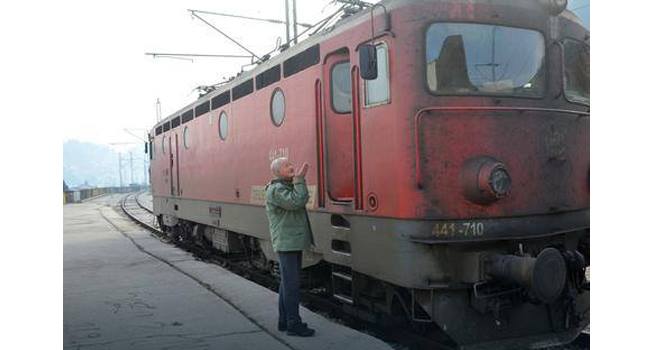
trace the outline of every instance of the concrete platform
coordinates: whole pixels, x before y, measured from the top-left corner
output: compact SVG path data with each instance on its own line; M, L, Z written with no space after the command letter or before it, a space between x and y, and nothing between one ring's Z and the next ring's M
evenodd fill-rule
M63 270L64 349L344 349L391 349L387 344L375 338L332 322L302 307L302 318L318 331L313 338L290 337L276 330L277 314L277 294L217 266L195 260L190 254L160 241L118 213L111 207L120 196L114 195L99 198L85 203L64 205Z

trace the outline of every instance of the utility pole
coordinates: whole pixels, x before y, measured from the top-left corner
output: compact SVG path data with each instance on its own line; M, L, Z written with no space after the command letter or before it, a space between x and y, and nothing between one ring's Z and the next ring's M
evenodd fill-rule
M144 136L141 137L134 132L129 129L125 128L123 130L127 133L145 143L146 144L150 144L147 140L148 136L146 129L132 129L135 130L142 130ZM147 170L147 160L144 152L142 156L143 158L143 178L142 182L146 185L148 176L147 175L148 171ZM130 176L131 183L136 183L134 177L133 170L134 172L133 163L133 158L132 151L129 151L130 162L131 172L131 178ZM118 143L111 143L111 145L129 145L138 144L140 143L128 142L120 142ZM149 152L153 152L153 150L149 148ZM153 147L153 143L151 143L150 146ZM140 161L137 158L136 161Z
M143 154L143 185L147 186L147 165L146 158ZM149 149L149 152L151 152L151 149Z
M294 41L294 45L298 44L297 43L298 38L297 23L297 17L296 0L293 0L293 4L292 8L293 12L293 23Z
M119 166L118 164L119 172L119 180L120 188L124 187L123 186L122 169L122 162L121 153L118 153L118 160Z
M142 154L143 160L143 185L147 185L148 172L147 167L147 157L145 153ZM149 139L148 133L145 129L144 132L145 144L149 145L144 147L148 147L148 152L150 160L151 159L153 155L153 150L154 144L155 143L146 141Z
M289 6L289 0L285 0L285 13L286 21L285 19L286 27L286 42L287 46L289 46L291 41L290 28Z
M133 173L133 160L132 153L133 152L129 151L130 161L130 178L131 184L136 183L134 182Z

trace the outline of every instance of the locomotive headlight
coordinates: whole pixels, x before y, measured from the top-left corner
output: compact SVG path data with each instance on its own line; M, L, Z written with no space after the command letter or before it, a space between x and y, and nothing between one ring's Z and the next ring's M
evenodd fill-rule
M511 184L511 179L507 171L503 165L493 168L489 178L489 184L492 190L497 198L501 198L505 196L510 190Z
M469 160L464 163L461 175L461 181L465 197L471 201L478 204L488 204L498 200L507 196L511 189L512 180L508 171L505 165L492 157L484 156L480 156Z

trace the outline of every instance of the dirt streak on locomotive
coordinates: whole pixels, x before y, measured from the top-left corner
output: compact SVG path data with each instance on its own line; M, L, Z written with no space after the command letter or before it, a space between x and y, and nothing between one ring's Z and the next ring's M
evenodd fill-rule
M421 328L441 331L460 347L520 348L545 346L571 342L589 322L589 286L584 277L589 260L589 33L566 7L566 0L386 1L345 19L273 57L160 122L150 131L153 208L164 230L175 236L202 242L227 253L247 252L257 267L272 271L277 259L272 251L263 203L263 189L270 177L268 170L271 159L283 156L315 166L307 179L312 199L308 205L316 246L304 255L303 267L337 299L370 316L388 320L405 320Z

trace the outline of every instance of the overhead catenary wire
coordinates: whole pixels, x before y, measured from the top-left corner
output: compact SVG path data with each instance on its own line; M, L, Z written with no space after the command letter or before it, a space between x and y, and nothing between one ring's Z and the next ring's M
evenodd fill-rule
M215 26L197 14L195 10L188 9L192 16L197 18L209 26L228 39L250 54L254 58L259 59L257 60L261 59L260 57L237 41L220 30Z
M333 19L337 15L344 10L345 6L341 6L337 11L313 24L311 27L307 28L296 36L295 39L299 38L310 31L315 28L314 27L318 26L315 31L309 35L317 34L321 29L323 27ZM272 50L263 55L262 57L266 57L276 51L280 48L284 49L284 48L288 47L288 43L281 46L277 46ZM246 66L262 62L262 60L258 60L258 61L251 64L245 65Z
M267 59L269 55L281 48L277 46L274 49L260 57L209 22L197 14L206 14L231 17L255 20L266 21L273 23L281 23L287 25L287 31L289 31L289 23L279 20L259 18L247 16L234 15L210 11L191 9L186 9L193 17L197 18L250 54L251 55L217 54L170 53L156 52L148 52L144 54L157 58L166 58L193 61L190 57L205 58L242 58L253 59L252 64L263 62ZM301 33L294 32L294 37L290 38L289 32L287 32L287 43L283 49L290 45L290 41L297 43L298 39L308 32L313 31L310 35L316 34L332 20L336 16L347 8L361 5L362 7L366 3L353 1L341 1L345 4L335 11L335 12L313 24L298 23L294 20L297 25L306 27ZM285 8L288 17L289 6ZM340 2L336 0L331 3Z
M589 7L590 4L588 2L587 4L580 6L570 9L572 11L574 11L579 10L584 8Z
M342 6L336 11L330 15L322 19L316 23L311 27L306 29L302 32L297 35L296 38L298 38L308 32L315 27L317 28L314 31L311 35L313 35L317 33L328 23L337 15L341 13L345 8L345 6Z
M368 2L357 0L334 0L334 2L336 2L349 5L356 6L362 9L365 8L373 6L373 4Z
M144 55L149 55L154 57L161 56L169 56L192 57L204 57L211 58L209 57L218 58L245 58L249 59L253 56L249 55L243 55L221 54L200 54L178 53L162 53L152 52L148 52Z
M244 67L261 63L269 59L271 54L279 49L282 51L290 46L292 40L296 45L299 38L305 34L311 32L310 36L318 33L338 15L348 9L355 8L362 9L370 4L359 1L341 1L335 0L331 2L333 4L339 2L344 4L328 16L311 25L298 23L296 17L295 4L294 0L293 14L294 34L293 38L290 37L289 31L290 25L289 10L288 6L285 7L287 22L271 19L258 18L246 16L234 15L216 12L192 9L187 9L191 16L198 19L234 43L251 55L217 54L172 53L152 52L148 52L144 55L149 55L155 58L165 58L194 61L188 57L209 58L244 58L251 59L251 63L242 67L242 73ZM287 27L287 43L284 45L278 45L272 50L266 54L259 56L231 37L198 14L205 14L239 18L285 24ZM216 86L230 82L235 77L231 77L225 81L208 86L200 86L195 89L206 91L210 89L214 89ZM297 32L297 24L306 27L301 33ZM287 5L290 0L286 0Z
M229 14L217 12L201 10L188 10L197 13L207 14L219 16L238 18L247 19L252 20L263 21L276 24L286 24L286 22L284 21L274 19L262 18L246 16ZM296 22L296 26L297 25L304 27L311 27L311 24L301 23Z
M184 57L177 57L173 55L168 55L170 56L164 55L154 55L153 58L164 58L180 60L189 61L193 63L194 61L193 59Z
M329 16L316 23L314 26L318 26L311 35L313 35L317 33L324 27L337 15L345 10L346 6L343 6L339 8L339 9ZM312 28L309 28L298 35L298 37L302 36L305 33L310 29Z

